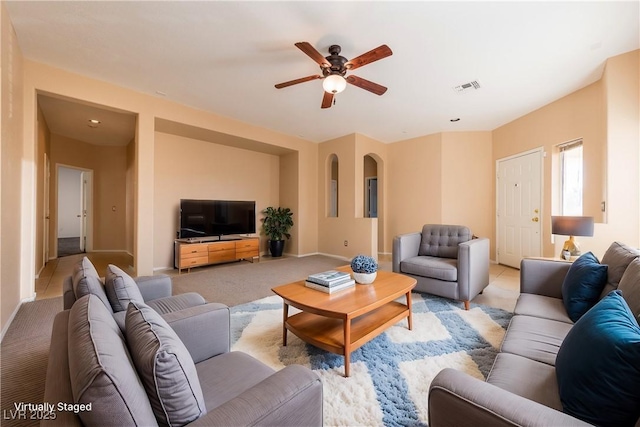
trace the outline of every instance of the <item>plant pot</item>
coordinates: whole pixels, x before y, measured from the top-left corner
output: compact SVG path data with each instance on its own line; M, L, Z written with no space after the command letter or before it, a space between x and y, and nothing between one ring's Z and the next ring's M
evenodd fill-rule
M359 284L370 284L374 282L377 276L377 272L369 273L359 273L353 272L355 281Z
M284 240L270 240L269 242L269 246L272 257L281 257L283 253L284 247Z

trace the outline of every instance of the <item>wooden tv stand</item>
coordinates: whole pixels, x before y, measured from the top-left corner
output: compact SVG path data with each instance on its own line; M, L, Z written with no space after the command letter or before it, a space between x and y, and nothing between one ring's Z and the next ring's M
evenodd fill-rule
M250 260L252 263L257 256L259 261L259 237L233 237L235 238L223 240L205 241L185 239L177 239L174 243L175 256L174 263L174 267L179 269L179 275L183 269L187 269L189 273L191 268L220 263L242 260Z

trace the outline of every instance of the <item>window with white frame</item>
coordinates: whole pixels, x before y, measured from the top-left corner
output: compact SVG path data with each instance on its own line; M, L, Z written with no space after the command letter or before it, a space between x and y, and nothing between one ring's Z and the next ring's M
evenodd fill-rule
M567 216L581 216L583 212L583 202L582 198L583 192L583 144L582 139L578 139L559 145L559 150L561 185L560 194L562 211L560 215Z

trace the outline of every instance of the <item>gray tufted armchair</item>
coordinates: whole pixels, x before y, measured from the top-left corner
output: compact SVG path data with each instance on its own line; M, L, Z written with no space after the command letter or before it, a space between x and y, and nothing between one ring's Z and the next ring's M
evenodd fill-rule
M392 268L394 272L405 274L416 279L417 283L415 290L464 302L465 309L469 310L469 302L489 284L489 238L472 238L471 230L466 226L428 224L423 226L422 232L413 233L396 236L393 241Z

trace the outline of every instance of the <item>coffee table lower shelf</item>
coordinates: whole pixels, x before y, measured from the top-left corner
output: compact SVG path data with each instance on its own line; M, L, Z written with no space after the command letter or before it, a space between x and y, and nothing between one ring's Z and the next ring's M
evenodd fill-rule
M286 346L286 330L290 331L304 341L326 351L345 356L345 376L349 376L350 353L374 338L393 325L405 318L409 318L409 329L412 329L410 313L410 306L393 301L353 319L328 317L306 312L301 312L287 318L284 323L283 340Z

